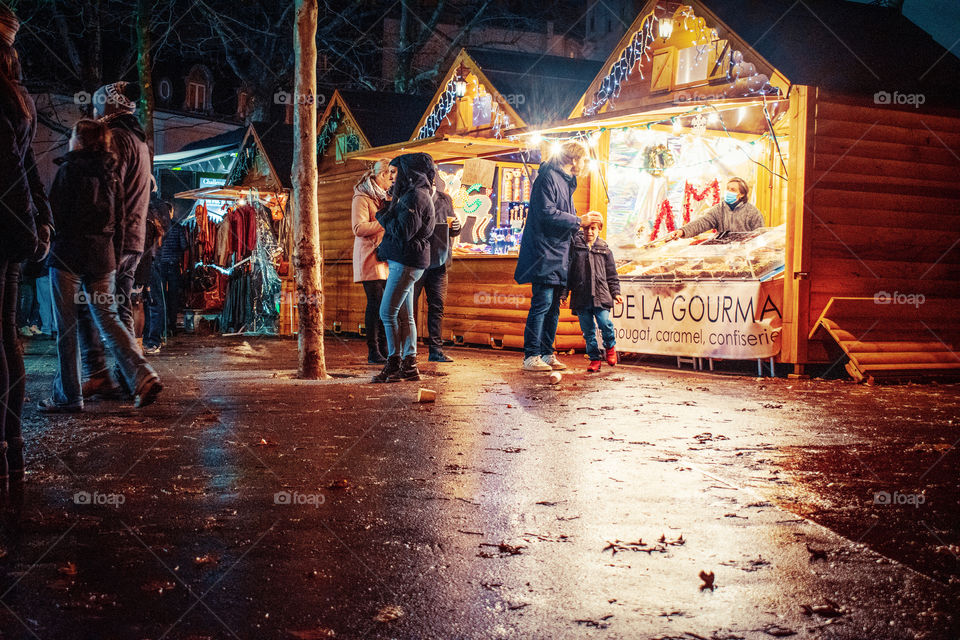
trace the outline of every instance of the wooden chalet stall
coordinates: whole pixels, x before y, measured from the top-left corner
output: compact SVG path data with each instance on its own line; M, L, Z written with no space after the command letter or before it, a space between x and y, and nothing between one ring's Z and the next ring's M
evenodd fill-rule
M441 81L438 90L406 142L349 154L347 158L369 160L416 151L430 153L439 165L464 229L453 253L445 311L444 338L458 343L521 347L530 288L513 282L517 252L531 185L540 161L539 147L521 148L518 141L503 137L508 129L540 124L566 116L598 68L597 63L556 57L469 48L460 52ZM562 349L582 344L576 319L567 312L562 316L557 342ZM340 283L327 295L326 316L342 318L350 307L336 299L343 287ZM362 290L353 284L354 322L362 322ZM577 208L585 209L589 205L590 180L576 192ZM349 216L349 205L345 200L337 215ZM346 256L347 239L327 242L342 242Z
M283 278L291 277L289 265L292 251L292 221L288 215L293 149L293 127L283 124L252 123L244 129L238 143L236 131L193 144L191 148L156 158L161 186L178 185L193 187L164 196L177 198L177 220L186 228L189 244L184 259L183 300L187 315L204 319L224 333L243 332L276 333L284 324L280 302Z
M588 206L606 214L605 232L627 275L638 274L654 290L676 293L680 282L710 290L757 279L771 295L756 298L754 321L779 335L775 357L801 372L806 364L849 362L848 371L856 377L960 370L958 321L947 310L960 308L960 189L956 184L960 130L957 93L950 85L960 76L960 62L902 16L882 8L852 3L729 0L649 1L629 29L566 122L508 132L525 140L579 138L590 142L597 163ZM751 186L751 199L780 237L782 271L756 272L779 247L773 230L759 246L751 237L742 246L760 253L724 254L709 245L658 246L657 239L718 201L727 177L742 175ZM635 352L712 357L739 357L702 348L655 350L636 344ZM649 284L653 273L674 284ZM635 312L646 322L649 309Z

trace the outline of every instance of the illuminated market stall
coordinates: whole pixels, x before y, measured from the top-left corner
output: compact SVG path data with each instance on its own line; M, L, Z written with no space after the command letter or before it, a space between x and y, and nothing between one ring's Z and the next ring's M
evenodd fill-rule
M960 143L960 119L955 111L924 112L915 105L887 106L872 95L872 86L849 86L844 74L831 73L829 56L839 53L836 40L813 15L792 15L786 21L755 4L755 14L744 14L741 2L714 0L707 2L648 2L566 121L507 132L523 147L551 146L573 138L590 145L596 178L590 182L589 207L605 214L605 235L617 258L626 300L614 310L619 350L693 358L698 365L716 358L776 358L802 373L804 364L849 359L848 371L857 379L911 371L942 372L960 368L952 346L960 333L956 324L938 312L958 302L960 232L943 217L947 210L957 213L960 194L944 165L951 145ZM749 201L763 214L763 227L750 233L703 235L667 243L665 235L697 218L721 200L728 179L742 177L750 187ZM885 291L909 291L940 300L932 304L896 307L877 305L874 296ZM933 61L942 47L905 43L922 60ZM956 103L945 82L928 84L927 95ZM847 21L843 8L822 15L840 25ZM727 24L746 29L753 47ZM915 132L925 127L930 132L918 146ZM937 335L922 329L930 321L938 324ZM850 34L857 43L871 43L867 36ZM876 42L868 45L874 57L882 55Z

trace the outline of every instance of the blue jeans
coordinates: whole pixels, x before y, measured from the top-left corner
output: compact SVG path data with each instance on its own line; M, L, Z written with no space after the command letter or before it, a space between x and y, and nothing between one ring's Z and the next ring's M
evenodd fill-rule
M406 266L398 262L388 261L389 270L379 312L385 330L388 356L408 357L416 354L417 331L414 315L414 285L422 276L425 270Z
M101 339L102 331L98 333L97 328L86 305L81 305L77 313L80 346L82 351L83 373L88 378L107 372L104 344ZM116 292L117 312L121 322L127 329L131 336L135 335L132 299L135 273L141 257L141 252L124 253L117 262L117 268L114 274L115 281L113 290Z
M599 327L605 349L611 349L615 347L615 329L611 319L610 310L602 307L596 307L588 309L575 309L586 344L586 352L591 361L601 360L601 353L599 348L596 334Z
M80 376L80 359L78 351L78 307L85 306L97 330L114 357L129 389L135 390L140 382L156 373L145 360L132 334L120 320L115 285L116 276L114 272L99 276L80 276L67 271L50 268L50 274L53 288L56 316L59 329L57 343L59 366L54 382L53 401L62 406L83 407L83 401Z
M554 345L560 314L560 298L563 287L556 285L533 283L531 301L524 332L524 358L553 355Z

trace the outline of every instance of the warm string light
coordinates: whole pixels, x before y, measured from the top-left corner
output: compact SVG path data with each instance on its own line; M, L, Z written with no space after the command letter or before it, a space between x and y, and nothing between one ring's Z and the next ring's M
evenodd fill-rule
M443 122L456 103L458 88L458 78L452 78L447 84L443 92L434 106L431 112L427 117L424 124L420 129L416 139L422 139L432 137Z

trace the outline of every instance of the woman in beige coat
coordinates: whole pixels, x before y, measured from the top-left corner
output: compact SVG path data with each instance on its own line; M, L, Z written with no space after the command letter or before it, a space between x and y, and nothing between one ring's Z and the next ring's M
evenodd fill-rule
M389 159L381 159L374 164L373 168L366 172L355 187L352 203L352 228L355 236L353 254L353 266L354 282L362 283L366 298L365 318L368 352L368 364L381 364L386 362L386 345L384 329L379 316L379 309L388 273L387 264L378 260L376 250L384 235L384 230L374 215L385 203L396 176L396 168L391 166Z

